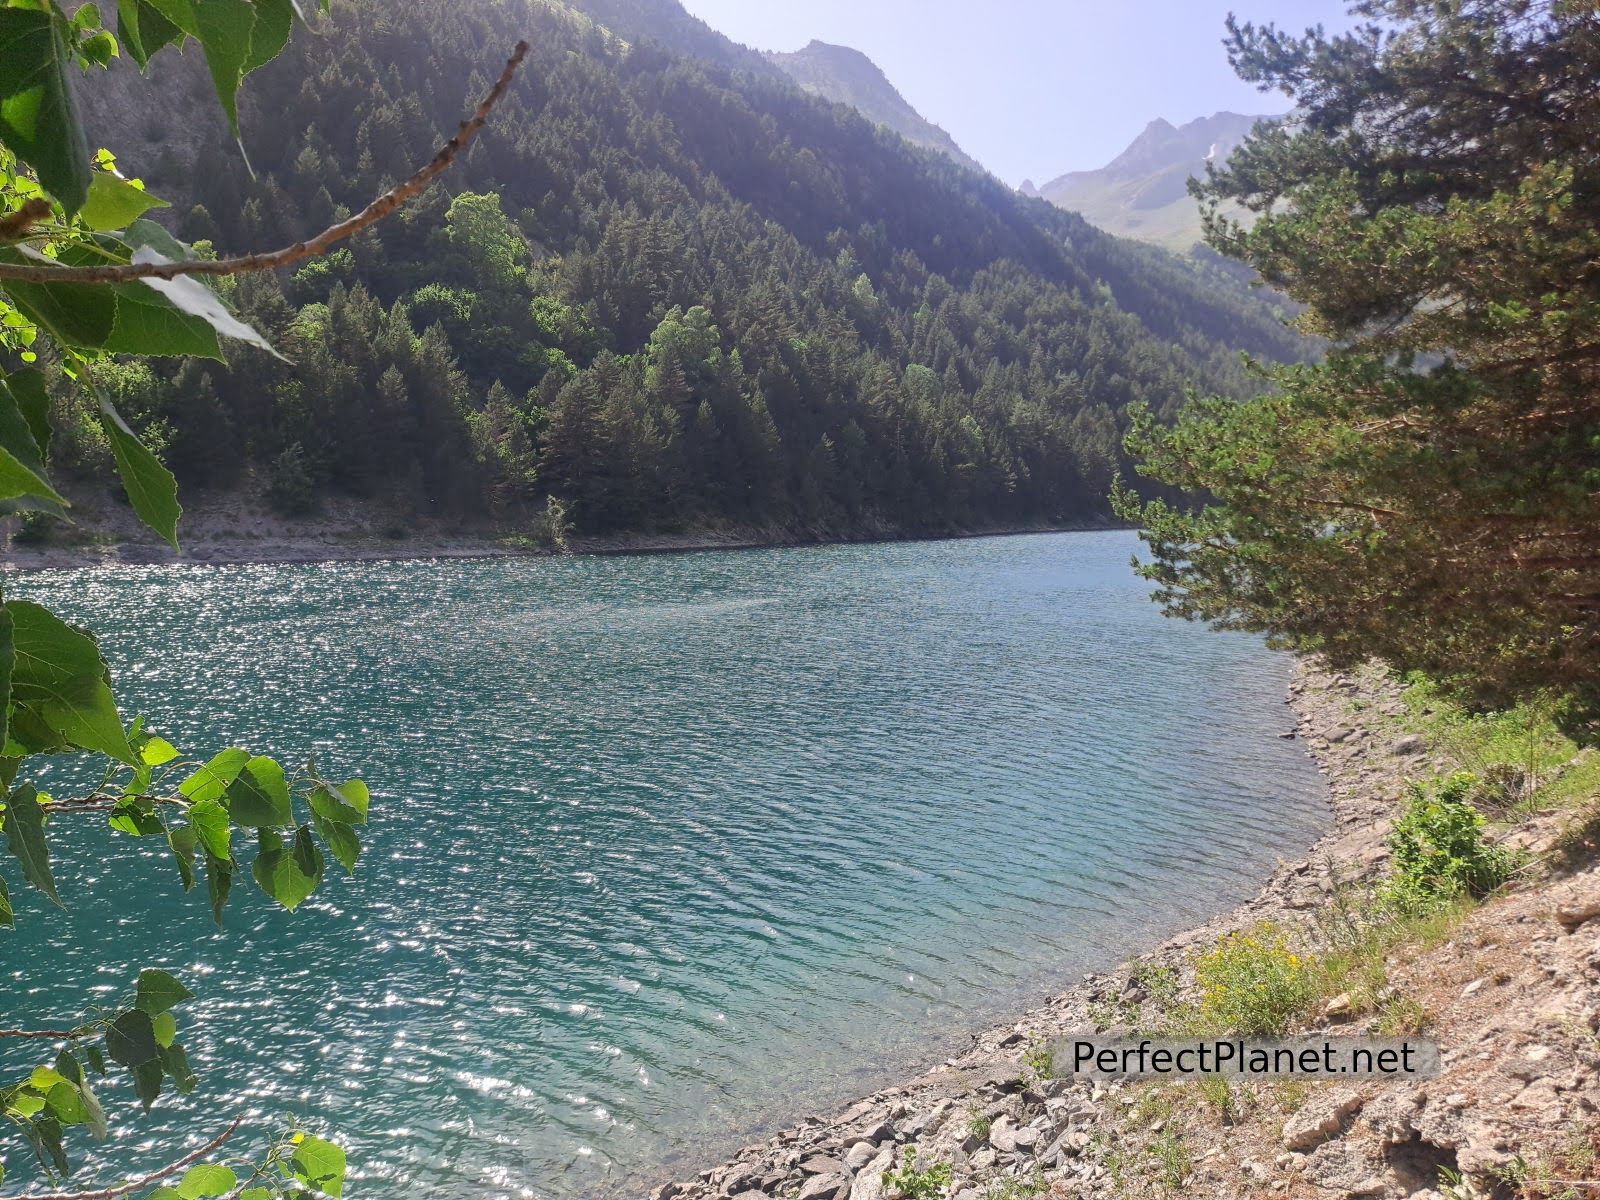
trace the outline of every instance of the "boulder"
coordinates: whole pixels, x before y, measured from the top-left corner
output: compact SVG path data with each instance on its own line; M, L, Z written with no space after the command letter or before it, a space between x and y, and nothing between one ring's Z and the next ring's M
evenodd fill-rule
M1357 1092L1320 1097L1294 1114L1283 1124L1282 1137L1285 1148L1293 1152L1304 1152L1341 1134L1348 1119L1362 1108L1364 1098Z

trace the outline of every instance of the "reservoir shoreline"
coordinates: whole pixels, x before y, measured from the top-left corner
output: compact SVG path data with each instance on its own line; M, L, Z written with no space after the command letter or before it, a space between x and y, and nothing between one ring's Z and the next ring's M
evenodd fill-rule
M1117 1124L1126 1104L1134 1103L1127 1083L1030 1078L1029 1058L1043 1045L1067 1034L1117 1030L1123 1024L1114 1018L1150 999L1144 984L1152 968L1189 972L1191 955L1227 935L1267 923L1291 927L1326 901L1336 888L1375 875L1388 856L1383 843L1407 773L1419 761L1375 745L1357 710L1394 704L1398 689L1373 676L1353 678L1301 659L1285 702L1294 720L1294 733L1326 780L1330 824L1320 838L1291 858L1283 856L1254 898L1167 938L1108 972L1091 972L1011 1021L972 1034L970 1047L911 1079L883 1088L829 1114L812 1114L687 1179L661 1183L648 1193L652 1200L756 1200L764 1196L797 1196L809 1200L882 1200L893 1193L883 1175L906 1162L908 1148L923 1162L951 1162L956 1173L949 1195L972 1200L1040 1168L1077 1186L1072 1195L1114 1194L1115 1182L1091 1152Z

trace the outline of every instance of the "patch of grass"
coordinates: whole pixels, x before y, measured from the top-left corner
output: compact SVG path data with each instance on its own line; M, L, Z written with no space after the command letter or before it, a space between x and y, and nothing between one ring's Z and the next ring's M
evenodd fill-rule
M1167 1126L1158 1136L1150 1151L1157 1165L1157 1184L1166 1194L1175 1194L1180 1191L1184 1182L1193 1170L1193 1158L1179 1130Z
M1216 1076L1205 1076L1195 1081L1195 1087L1203 1101L1215 1108L1221 1122L1226 1125L1235 1125L1241 1120L1245 1112L1240 1093L1229 1080Z
M952 1165L948 1162L935 1162L922 1169L917 1166L918 1153L915 1146L906 1146L902 1165L893 1171L885 1173L883 1179L892 1194L906 1200L939 1200L948 1194L953 1180Z
M1179 992L1179 973L1176 967L1149 962L1137 963L1132 969L1131 976L1134 983L1145 991L1160 1008L1169 1009L1177 1004Z
M1519 1154L1494 1172L1498 1181L1519 1200L1589 1200L1600 1188L1600 1129L1575 1124L1568 1128L1565 1142L1552 1151L1530 1159Z
M993 1118L975 1106L968 1108L967 1132L970 1136L982 1139L986 1138L992 1128Z
M1579 747L1561 731L1562 710L1553 699L1536 699L1501 712L1475 713L1441 696L1433 684L1420 675L1409 676L1403 698L1408 710L1407 725L1421 733L1460 768L1481 775L1494 764L1511 764L1522 768L1534 788L1540 786L1546 777L1570 760Z
M1029 1175L997 1180L989 1184L983 1194L983 1200L1032 1200L1050 1190L1050 1184L1039 1169L1035 1168Z
M1036 1035L1031 1041L1023 1056L1024 1068L1023 1081L1026 1085L1056 1078L1057 1074L1050 1041Z

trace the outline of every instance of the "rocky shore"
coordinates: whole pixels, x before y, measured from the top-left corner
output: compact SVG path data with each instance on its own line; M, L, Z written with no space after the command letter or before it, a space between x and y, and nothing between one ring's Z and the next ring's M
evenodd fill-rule
M1110 1200L1139 1195L1445 1198L1450 1180L1464 1180L1454 1197L1488 1193L1560 1196L1562 1190L1507 1192L1514 1172L1589 1171L1600 1148L1600 876L1593 866L1516 891L1477 910L1445 941L1392 966L1389 987L1407 989L1443 1050L1444 1075L1431 1082L1235 1084L1251 1092L1219 1104L1203 1099L1199 1083L1091 1083L1059 1078L1039 1059L1040 1048L1069 1033L1147 1028L1166 997L1151 995L1151 980L1192 983L1192 953L1268 921L1315 941L1315 920L1339 894L1384 870L1388 855L1384 842L1408 777L1431 777L1456 765L1417 734L1394 733L1386 720L1404 713L1397 689L1375 674L1354 680L1302 665L1289 695L1300 737L1327 778L1334 825L1307 855L1281 865L1254 899L1104 975L1090 975L1013 1024L980 1034L969 1049L915 1080L876 1093L835 1114L811 1116L690 1179L658 1186L652 1200L892 1200L900 1196L1004 1200L1043 1195ZM1366 1032L1337 996L1312 1027L1335 1032ZM1512 835L1536 853L1556 841L1556 822L1549 815Z
M107 492L69 488L76 524L56 530L48 540L36 543L16 539L15 520L0 519L0 567L18 570L71 569L96 566L183 563L207 565L515 558L571 553L608 555L651 554L841 543L902 541L926 537L973 537L1110 528L1110 524L932 531L909 531L867 522L846 530L819 526L710 528L671 533L625 533L602 537L571 537L559 549L539 538L520 535L515 525L500 527L484 521L469 523L395 511L379 504L346 498L326 498L315 515L287 517L277 513L258 495L245 492L184 497L189 506L180 525L181 554L137 520L130 508Z

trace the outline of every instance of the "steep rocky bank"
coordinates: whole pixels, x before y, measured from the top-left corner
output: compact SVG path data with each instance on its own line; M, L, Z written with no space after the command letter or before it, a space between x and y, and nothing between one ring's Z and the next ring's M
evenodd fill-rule
M1550 860L1569 820L1556 813L1537 814L1507 836L1546 863L1520 886L1472 911L1436 943L1394 954L1382 1002L1407 1012L1443 1050L1444 1074L1430 1082L1236 1084L1220 1094L1197 1083L1088 1083L1053 1077L1038 1048L1067 1033L1153 1027L1173 995L1152 980L1192 986L1193 955L1226 934L1272 923L1316 947L1327 914L1387 866L1385 839L1409 778L1431 778L1456 766L1446 751L1394 726L1405 710L1396 687L1375 673L1349 679L1302 665L1290 692L1301 738L1327 777L1335 826L1306 856L1281 865L1255 899L1105 975L1090 975L1017 1022L979 1035L968 1050L902 1086L888 1088L830 1116L812 1116L691 1179L657 1187L653 1200L761 1199L888 1200L914 1192L963 1200L1013 1200L1046 1194L1107 1200L1138 1195L1373 1197L1555 1196L1596 1194L1600 1143L1600 880L1591 846L1563 866ZM1345 995L1328 1002L1310 1028L1343 1033L1380 1029Z

